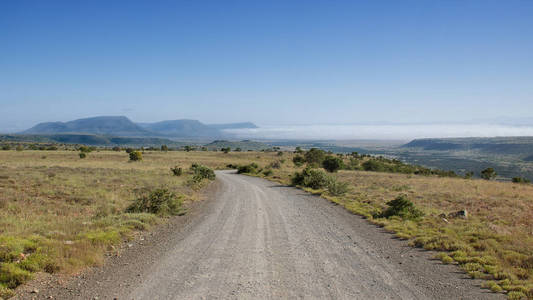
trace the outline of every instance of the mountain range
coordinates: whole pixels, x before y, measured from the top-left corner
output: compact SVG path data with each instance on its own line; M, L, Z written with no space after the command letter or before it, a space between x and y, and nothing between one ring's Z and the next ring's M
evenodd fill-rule
M255 124L248 122L241 123L219 124L208 125L196 120L183 119L162 121L153 123L135 123L124 116L100 116L64 122L52 122L40 123L29 129L20 133L23 134L43 135L58 134L91 134L130 137L155 137L178 138L213 138L226 137L229 135L223 130L228 129L251 128L258 128Z

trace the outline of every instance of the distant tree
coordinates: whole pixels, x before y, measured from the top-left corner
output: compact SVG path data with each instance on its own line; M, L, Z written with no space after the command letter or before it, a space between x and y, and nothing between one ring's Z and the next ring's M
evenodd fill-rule
M86 158L87 154L86 156L86 152L80 152L79 155L80 159L82 159Z
M85 153L89 153L93 151L94 149L92 147L88 147L88 146L83 145L79 147L79 151Z
M168 146L166 145L161 145L161 151L166 152L168 151Z
M2 150L6 150L6 151L11 149L11 146L9 145L3 145L2 148Z
M129 155L130 161L141 161L142 159L142 153L139 151L132 151Z
M116 152L121 151L121 148L117 146L116 146L111 149L114 151L118 151Z
M24 149L22 145L18 145L16 148L16 151L23 151Z
M129 154L133 152L135 150L132 148L127 148L126 147L125 152Z
M208 151L208 148L204 146L202 148L201 146L201 151Z
M485 179L486 180L490 180L494 179L497 175L496 171L492 168L486 168L485 170L481 171L481 178Z
M324 151L316 148L311 148L310 150L305 153L305 158L306 162L312 165L320 166L325 158L326 155Z
M297 146L295 149L294 153L301 154L304 152L301 148L302 147Z
M528 179L521 177L513 177L512 180L513 183L529 183L532 182Z
M187 152L189 152L195 149L191 146L189 145L185 145L187 146L184 146L184 150Z
M229 147L225 147L227 148L222 148L221 151L224 151L222 152L227 153L231 151L231 148Z
M283 152L282 151L278 151L277 154L277 156L283 156Z
M474 172L472 171L468 171L467 173L466 171L464 178L466 179L470 179L474 176Z
M243 150L241 148L237 148L233 151L237 152L241 152Z

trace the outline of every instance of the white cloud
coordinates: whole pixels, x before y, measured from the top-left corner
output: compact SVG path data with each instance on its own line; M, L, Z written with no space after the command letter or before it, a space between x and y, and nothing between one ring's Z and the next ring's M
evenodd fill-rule
M313 125L305 126L301 125L289 126L269 126L253 129L232 129L226 131L240 138L292 139L337 139L341 140L358 139L404 139L427 138L464 137L483 137L506 136L533 136L533 126L520 126L500 125L478 124L452 124L448 125L440 124L411 124L409 125Z

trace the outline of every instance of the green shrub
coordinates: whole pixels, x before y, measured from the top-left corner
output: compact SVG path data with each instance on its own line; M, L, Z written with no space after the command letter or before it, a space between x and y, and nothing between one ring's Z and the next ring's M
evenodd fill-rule
M87 156L85 152L80 152L79 155L80 159L83 159L87 157L85 156Z
M129 157L130 161L141 161L142 159L142 153L139 151L131 151L133 152L129 153Z
M160 150L164 152L167 152L169 150L167 145L161 145Z
M121 151L121 148L117 146L116 146L112 148L112 150L117 152Z
M259 166L255 163L250 163L252 164L238 166L238 170L237 173L240 174L246 174L244 173L252 174L256 174L258 171Z
M330 180L328 183L328 192L333 196L341 196L348 192L349 188L349 186L347 183L341 182L338 181L333 178L330 178Z
M171 169L171 170L174 176L181 176L183 171L181 167L176 166L172 168Z
M279 169L281 168L281 164L283 164L279 161L273 161L275 162L271 162L268 167L275 169Z
M386 203L389 207L379 216L382 217L389 218L393 216L398 216L404 219L417 219L423 216L423 212L416 208L414 204L408 199L406 195L401 195L396 198Z
M341 158L332 156L327 156L324 160L322 164L323 168L329 172L334 173L332 172L336 172L344 166L343 161Z
M15 292L12 290L6 287L1 284L0 285L0 299L7 299L12 297L15 296Z
M199 182L204 179L213 180L217 177L216 176L214 172L211 168L201 165L194 163L191 166L191 170L193 173L193 179L195 182Z
M301 173L295 172L291 179L293 185L299 185L316 189L326 188L331 180L327 174L321 170L314 169L307 167Z
M512 180L513 183L530 183L530 180L522 177L513 177Z
M311 148L310 150L305 153L305 161L311 165L315 165L320 166L325 158L326 154L324 151L316 148Z
M486 180L490 180L494 179L497 175L496 171L492 168L488 168L481 171L481 178L485 179Z
M263 173L265 176L269 176L273 174L273 171L271 169L267 169L263 171Z
M19 152L24 150L24 147L20 145L19 144L16 148L16 151L20 151Z
M227 164L226 167L230 169L238 169L239 166L235 164Z
M148 213L162 215L178 215L181 211L182 199L173 193L164 188L160 188L153 191L136 199L126 210L126 212L131 213Z
M134 151L136 151L132 148L127 148L126 147L125 152L129 154L133 152Z
M298 167L302 166L305 162L305 158L303 156L297 155L293 157L293 161L294 165Z
M26 270L19 268L16 264L12 263L0 263L0 283L4 285L8 288L12 289L22 284L27 281L32 277L30 272Z

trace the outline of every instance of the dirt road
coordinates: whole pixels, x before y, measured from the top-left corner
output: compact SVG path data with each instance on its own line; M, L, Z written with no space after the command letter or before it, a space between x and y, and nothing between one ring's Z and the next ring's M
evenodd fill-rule
M242 176L219 170L211 199L192 211L186 222L168 227L165 231L134 245L124 255L113 260L105 267L78 278L66 287L42 291L39 296L46 297L53 294L54 298L107 299L256 299L282 298L329 299L501 299L501 295L494 294L479 288L479 281L469 279L455 267L431 259L432 253L411 248L388 233L326 200L293 188L281 186L258 178Z

